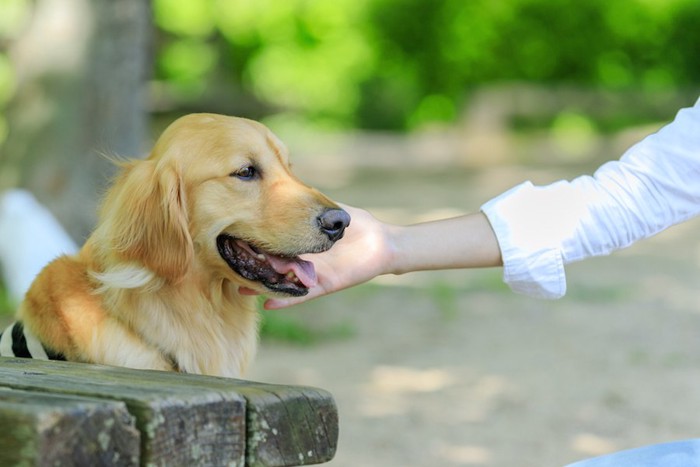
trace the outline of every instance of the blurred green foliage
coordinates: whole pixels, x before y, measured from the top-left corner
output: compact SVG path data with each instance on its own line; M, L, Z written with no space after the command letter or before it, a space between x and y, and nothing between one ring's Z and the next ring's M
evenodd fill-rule
M0 0L0 146L4 142L7 136L8 127L6 118L2 112L13 95L16 84L16 77L10 60L3 45L9 41L16 35L23 24L29 12L29 4L27 0Z
M304 346L314 345L324 341L348 339L354 336L356 332L353 326L347 323L342 323L326 327L311 326L309 323L299 318L281 314L280 312L264 313L261 316L260 334L262 339L272 341L284 342Z
M273 113L299 115L321 124L370 128L411 129L432 121L451 121L471 90L486 83L519 81L622 90L631 88L652 91L694 86L700 81L700 3L696 0L485 0L211 0L154 0L155 21L160 30L157 77L180 98L196 100L216 78L259 100Z
M14 306L4 285L1 279L0 281L0 318L4 316L11 316L14 312Z
M212 102L238 110L246 103L245 113L255 118L274 116L326 127L349 127L404 130L418 128L430 122L455 120L475 88L492 83L525 82L547 85L568 85L589 89L653 92L696 87L700 79L700 2L694 0L203 0L152 0L156 31L154 93L158 110L205 109ZM30 15L32 0L0 0L0 45L7 45L19 32ZM7 56L0 46L0 143L7 129L1 112L14 91L16 78Z

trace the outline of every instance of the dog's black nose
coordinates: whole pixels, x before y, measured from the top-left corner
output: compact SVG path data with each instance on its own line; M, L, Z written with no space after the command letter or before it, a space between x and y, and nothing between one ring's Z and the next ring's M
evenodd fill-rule
M346 227L350 224L350 215L345 211L341 209L327 209L318 217L318 221L321 231L328 236L331 241L336 241L342 238Z

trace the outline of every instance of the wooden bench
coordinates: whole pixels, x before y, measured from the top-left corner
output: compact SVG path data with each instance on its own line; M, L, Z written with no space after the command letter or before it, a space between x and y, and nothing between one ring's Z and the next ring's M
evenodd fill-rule
M28 465L97 466L286 466L322 463L331 459L335 452L338 434L337 410L332 395L322 390L306 387L272 385L222 378L71 363L0 357L0 466Z

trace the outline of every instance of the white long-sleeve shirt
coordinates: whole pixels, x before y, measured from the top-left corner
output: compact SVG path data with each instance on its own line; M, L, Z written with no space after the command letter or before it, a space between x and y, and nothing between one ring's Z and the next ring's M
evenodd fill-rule
M700 99L694 107L681 110L674 121L630 148L619 160L605 163L591 176L581 176L571 181L560 181L540 188L526 181L484 204L481 209L489 220L497 236L504 264L504 280L514 291L541 298L559 298L566 293L565 264L593 256L608 254L700 214Z

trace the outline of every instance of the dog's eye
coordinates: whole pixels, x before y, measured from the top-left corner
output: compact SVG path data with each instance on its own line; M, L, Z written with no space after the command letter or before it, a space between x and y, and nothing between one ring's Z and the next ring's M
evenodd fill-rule
M242 168L237 171L230 174L230 175L245 181L253 180L259 176L258 170L253 166L247 166Z

